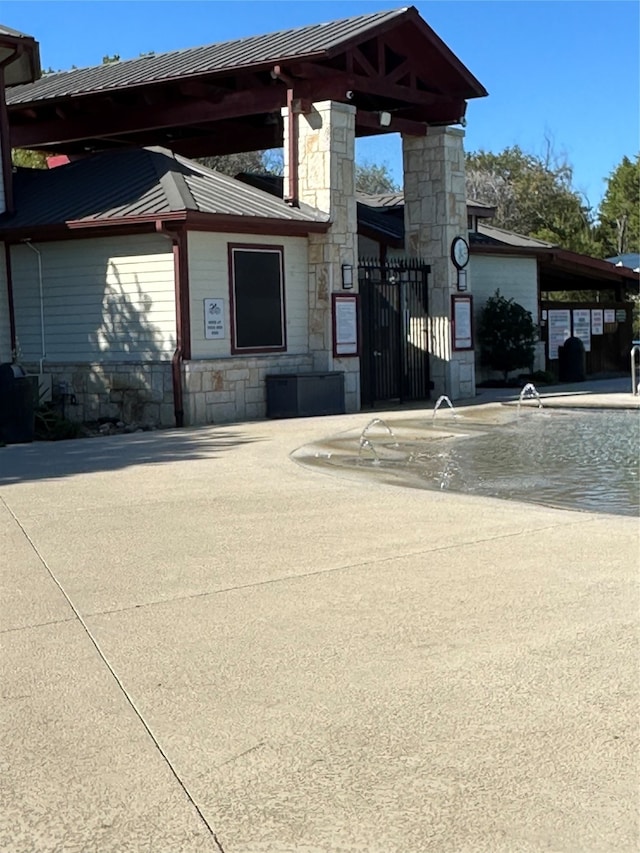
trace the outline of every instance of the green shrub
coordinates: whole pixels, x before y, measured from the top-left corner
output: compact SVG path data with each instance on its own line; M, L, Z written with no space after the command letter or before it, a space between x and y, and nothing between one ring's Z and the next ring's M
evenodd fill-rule
M519 368L527 368L532 370L537 332L531 313L512 299L505 299L497 289L495 295L490 297L480 312L478 330L481 363L493 370L502 372L505 383L510 372Z
M62 416L54 407L49 404L44 404L37 409L35 413L35 440L53 441L78 438L84 434L84 429L82 424L78 422L72 421Z

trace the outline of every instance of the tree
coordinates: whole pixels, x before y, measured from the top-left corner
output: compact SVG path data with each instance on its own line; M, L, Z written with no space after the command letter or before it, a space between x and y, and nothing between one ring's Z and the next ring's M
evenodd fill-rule
M572 185L573 171L566 159L555 154L548 140L544 156L526 153L518 146L509 147L497 154L483 151L467 153L466 159L467 197L494 206L496 210L493 225L555 244L567 249L588 254L594 253L596 248L591 211Z
M25 149L12 149L12 162L14 166L30 168L47 169L47 164L46 159L47 155L43 152Z
M493 296L488 299L480 313L477 336L480 346L481 363L493 370L501 371L506 384L509 372L521 368L532 369L537 331L530 312L512 299L506 299L497 289Z
M398 192L401 188L394 181L389 171L387 164L374 164L369 162L365 162L360 164L356 164L355 173L355 185L356 191L371 194L381 194Z
M282 175L282 159L276 151L267 151L243 152L234 154L211 156L196 158L198 162L210 168L232 177L242 172Z
M602 253L605 257L629 253L640 253L640 154L637 154L634 162L624 155L621 162L609 176L607 188L599 209L599 224L597 233L602 245Z

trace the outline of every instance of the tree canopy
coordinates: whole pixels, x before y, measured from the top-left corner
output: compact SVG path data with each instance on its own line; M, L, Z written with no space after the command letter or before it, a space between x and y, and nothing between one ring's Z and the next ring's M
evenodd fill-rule
M640 253L640 153L632 160L625 156L615 170L610 174L606 191L599 209L599 225L597 232L605 257L629 253Z
M197 158L197 162L222 173L233 177L238 174L243 172L260 174L283 175L283 157L280 148L260 151Z
M356 191L371 194L382 194L400 191L402 187L395 183L390 173L386 163L378 164L374 164L367 161L361 163L356 163L355 174L355 181Z
M596 248L592 230L592 214L572 185L573 171L566 159L555 155L548 143L544 157L524 152L519 146L512 146L497 154L485 151L471 152L466 155L467 197L493 206L497 209L492 223L501 228L556 244L574 251L592 254Z
M47 168L46 156L43 152L25 149L12 149L12 162L14 166L29 168L36 168L43 169Z

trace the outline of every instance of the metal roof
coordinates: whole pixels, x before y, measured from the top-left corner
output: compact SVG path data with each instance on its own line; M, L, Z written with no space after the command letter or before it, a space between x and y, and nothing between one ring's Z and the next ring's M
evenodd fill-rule
M483 245L510 246L524 249L529 248L533 249L554 248L558 246L557 244L522 235L500 228L480 222L478 222L478 231L471 234L471 240L474 245Z
M7 104L11 106L49 99L76 96L92 92L138 86L170 80L272 65L301 57L321 56L376 27L387 23L405 14L410 6L394 10L372 13L330 22L311 25L209 45L47 75L31 84L13 87L7 91Z
M0 25L0 36L5 35L21 38L32 38L32 36L17 30L8 27L4 25Z
M15 176L14 194L16 214L0 216L0 231L70 223L107 224L111 221L142 217L152 218L174 213L190 212L257 219L268 219L286 222L315 223L328 221L326 215L308 206L292 207L280 199L181 157L165 149L155 147L102 153L47 170L20 169Z
M638 272L640 268L640 254L636 253L626 253L608 258L605 260L615 265L621 267L626 267Z
M404 205L404 196L402 191L396 191L387 193L373 194L358 192L356 194L358 200L370 207L383 208L390 208Z

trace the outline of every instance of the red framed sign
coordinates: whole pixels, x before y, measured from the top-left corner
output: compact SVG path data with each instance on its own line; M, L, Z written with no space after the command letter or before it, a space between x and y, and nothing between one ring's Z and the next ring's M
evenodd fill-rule
M339 293L332 293L332 300L333 356L338 358L345 357L354 357L359 355L358 312L358 295L354 294L347 295Z
M455 351L473 350L473 339L472 304L472 295L451 295L451 302L452 349Z

